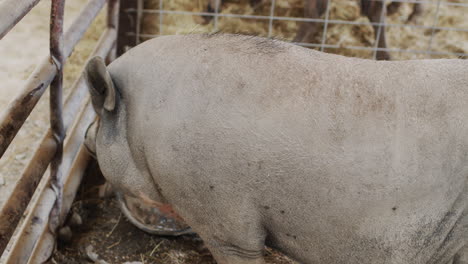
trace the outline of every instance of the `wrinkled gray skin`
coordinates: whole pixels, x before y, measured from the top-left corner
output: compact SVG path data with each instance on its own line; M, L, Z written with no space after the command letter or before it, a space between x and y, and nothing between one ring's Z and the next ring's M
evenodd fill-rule
M95 146L99 163L106 178L120 190L151 203L171 203L176 211L205 241L218 263L264 263L262 256L265 243L304 263L438 263L466 263L465 246L467 233L468 113L468 62L461 60L428 60L397 62L379 62L331 55L277 41L254 37L227 35L192 35L163 37L148 41L129 51L106 68L100 59L92 59L86 68L94 106L100 117Z

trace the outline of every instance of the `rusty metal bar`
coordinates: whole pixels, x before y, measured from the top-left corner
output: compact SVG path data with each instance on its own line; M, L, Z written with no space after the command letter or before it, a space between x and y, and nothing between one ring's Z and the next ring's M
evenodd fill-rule
M100 11L103 7L107 0L89 0L85 7L82 10L78 16L67 30L64 37L64 59L68 58L76 45L82 37Z
M51 130L44 136L31 161L23 172L8 200L6 202L0 212L0 253L4 250L25 209L31 198L32 194L36 188L41 177L44 173L48 165L51 161L57 145L52 136ZM87 95L86 82L82 75L74 84L66 100L63 114L64 126L66 132L71 125L75 115L80 109L83 98ZM97 56L105 57L116 43L116 29L110 29L103 33L92 55Z
M136 12L126 12L127 9L137 10L138 3L134 0L121 0L119 10L119 23L117 45L117 55L119 56L125 52L128 47L132 47L136 45L136 38L127 34L127 32L133 32L136 36Z
M0 159L4 153L22 125L31 112L50 83L58 70L48 57L43 59L39 65L27 80L25 86L17 97L12 101L10 103L5 110L0 116Z
M0 39L2 39L21 19L41 0L4 0L0 2Z
M53 191L46 186L48 182L43 179L49 177L44 177L41 181L31 201L28 205L27 210L29 213L25 215L21 225L19 231L13 235L8 245L0 259L0 263L4 264L23 263L27 263L30 254L23 254L17 251L26 250L32 250L36 241L25 241L22 237L25 233L34 234L40 231L40 226L31 223L40 221L44 218L43 214L47 217L55 201L55 195Z
M54 207L49 218L49 227L53 233L58 228L60 220L59 218L61 207L63 185L60 173L60 167L62 162L63 150L63 143L65 136L62 114L63 86L63 66L64 62L63 49L63 34L64 8L65 0L52 0L51 5L50 32L50 54L53 61L57 68L57 73L50 86L50 124L53 137L57 145L56 151L50 166L50 184L57 197Z
M4 254L0 259L0 263L4 264L23 263L42 263L49 258L54 248L55 238L48 224L51 220L52 212L54 211L57 197L54 191L48 183L52 179L45 175L41 180L36 193L30 203L27 210L28 212L25 217L18 230L10 241ZM86 105L79 114L79 117L75 125L75 129L67 140L65 145L64 164L64 182L70 182L71 168L75 167L73 165L82 146L85 131L88 125L94 120L95 114L89 99ZM66 185L64 193L71 193ZM65 200L65 204L71 205L71 202ZM66 200L73 197L67 196ZM78 186L75 186L75 193Z
M107 7L107 27L110 28L117 30L118 28L118 23L119 7L120 1L118 0L108 0ZM114 60L117 56L117 49L115 44L114 46L109 53L109 54L106 58L106 63L108 64Z
M107 21L107 27L110 28L117 29L118 25L118 17L119 5L119 1L117 0L108 0Z
M60 196L60 204L63 205L58 213L61 220L65 219L67 213L70 209L76 192L79 186L80 181L75 179L76 180L70 179L72 167L77 156L80 150L85 151L82 147L84 137L87 128L94 120L96 115L88 97L88 101L87 103L80 113L78 119L73 128L65 144L65 151L63 157L63 164L61 167L63 175L63 180L62 192L68 196ZM45 220L39 233L36 235L27 234L26 238L30 241L37 241L34 246L34 249L25 253L32 255L27 263L35 264L38 263L44 263L49 258L53 251L55 243L55 232L49 228L47 228L47 219L43 219ZM49 217L49 222L55 220L51 218L56 208L53 208ZM84 172L86 166L84 166L79 169ZM84 156L88 157L86 151ZM56 197L56 204L59 197ZM82 178L80 174L78 178ZM59 225L63 224L61 221ZM70 182L72 183L70 187Z
M136 30L135 28L136 34L136 38L135 40L137 46L140 42L141 25L141 21L143 16L143 12L144 6L143 0L136 0L137 4L136 21L136 26L135 24Z
M43 138L41 142L28 165L21 174L21 178L17 181L13 190L0 211L0 253L4 251L12 235L31 199L31 198L36 190L42 176L46 170L56 151L56 143L49 131Z
M8 147L40 98L53 79L57 72L57 68L50 57L46 56L41 62L27 80L25 85L21 91L0 116L0 159ZM90 0L83 9L78 17L68 30L64 38L63 57L64 61L69 57L77 43L82 37L89 26L102 8L106 0Z
M85 146L81 145L71 167L71 168L65 177L64 188L64 196L63 207L68 213L74 200L76 193L80 185L82 179L86 170L87 165L91 158ZM28 264L44 263L53 251L55 243L55 238L49 232L44 232L40 237L28 262ZM62 216L65 217L66 213Z

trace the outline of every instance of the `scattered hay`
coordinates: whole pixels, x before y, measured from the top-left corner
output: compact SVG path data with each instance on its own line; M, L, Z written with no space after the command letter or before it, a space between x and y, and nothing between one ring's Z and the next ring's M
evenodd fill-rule
M368 50L352 49L343 47L373 47L375 43L374 31L370 24L357 25L329 24L327 31L326 44L337 45L341 48L329 48L324 51L348 56L366 58L372 58L374 51ZM389 48L413 50L417 52L390 52L394 60L399 60L423 58L457 58L458 55L430 55L422 53L428 49L432 33L432 29L390 26L386 28ZM173 14L163 14L162 26L159 30L159 14L145 14L142 21L142 34L182 34L211 32L215 29L213 20L207 24L203 24L204 19L197 15ZM435 30L430 49L435 52L468 53L468 32L448 30ZM218 28L221 32L252 34L263 36L268 36L269 20L226 17L219 17ZM391 16L387 17L387 24L398 24L434 27L437 7L437 0L430 4L425 4L423 13L413 22L407 22L408 18L412 11L413 4L404 3L398 11ZM359 0L331 0L330 19L354 22L369 22L368 18L360 14ZM464 7L450 6L441 4L439 11L437 27L468 29L468 19L464 18L468 8ZM251 7L248 0L226 0L219 10L221 14L236 14L269 16L271 1L263 1L258 7ZM194 12L206 12L207 0L163 0L163 10L189 11ZM275 16L284 17L303 17L303 0L276 0ZM273 23L272 37L290 41L294 38L295 34L301 22L276 20ZM145 9L159 9L159 0L146 0ZM314 44L321 44L322 38L322 30L319 30L314 39ZM448 0L448 2L455 2L462 3L464 0ZM147 40L148 36L141 39Z
M82 221L80 225L70 225L73 236L70 240L59 242L57 249L54 253L50 264L57 263L67 263L71 264L86 263L91 259L96 263L134 263L195 264L215 264L214 260L200 238L195 235L188 235L177 237L169 237L150 235L138 229L124 218L119 220L121 213L117 200L113 197L99 198L99 192L97 187L103 180L95 162L91 162L72 207L71 214L79 214ZM267 248L265 258L267 264L297 264L277 251ZM70 224L70 219L66 222Z

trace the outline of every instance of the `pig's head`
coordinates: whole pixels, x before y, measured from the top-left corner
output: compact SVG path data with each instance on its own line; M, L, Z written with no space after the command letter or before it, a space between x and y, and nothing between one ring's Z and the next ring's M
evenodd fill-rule
M129 145L129 137L127 127L127 111L124 98L112 78L102 58L96 57L88 62L85 73L93 106L98 116L97 120L88 127L85 137L85 145L89 152L97 159L104 176L116 191L123 212L128 219L135 225L146 232L163 235L181 235L193 232L174 211L171 206L166 203L146 166L144 157L136 156Z
M141 161L142 157L136 157L132 153L131 149L128 143L127 116L127 110L125 104L125 100L122 98L121 93L112 78L102 58L95 57L87 63L85 75L87 80L93 106L98 116L98 120L91 124L86 133L85 140L85 144L88 149L97 159L104 176L112 185L116 190L128 196L138 198L143 202L157 206L164 202L164 200L159 191L150 173Z

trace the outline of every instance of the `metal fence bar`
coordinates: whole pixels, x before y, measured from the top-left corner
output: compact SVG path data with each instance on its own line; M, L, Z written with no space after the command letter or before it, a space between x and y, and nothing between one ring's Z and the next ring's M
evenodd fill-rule
M44 176L41 181L33 198L29 204L22 222L18 230L9 242L10 243L0 259L0 263L5 264L14 264L18 263L33 264L42 264L49 258L54 248L55 240L48 224L50 220L51 211L55 210L54 207L57 198L55 193L48 184L50 177ZM84 135L85 126L90 124L93 119L92 116L87 123L82 124L80 129L83 133L72 133L68 139L65 148L64 160L66 169L64 173L65 178L63 182L67 181L68 173L78 150L82 142ZM91 105L88 103L88 107L84 108L79 114L80 116L94 114ZM53 246L44 247L45 243Z
M27 80L21 91L0 115L0 158L1 158L15 136L41 97L45 90L49 85L57 72L57 68L51 60L48 54L36 68ZM63 56L64 60L69 57L79 40L83 37L84 33L105 3L105 0L90 0L81 12L76 20L70 27L65 35L64 39Z
M378 52L379 51L395 52L410 53L422 54L439 55L453 55L457 56L464 57L468 56L468 53L450 52L442 52L422 50L403 49L391 48L379 48L359 46L351 46L336 44L337 45L329 44L307 43L303 43L295 42L293 44L305 47L310 47L319 48L323 47L329 49L342 49L363 50L374 51L376 48ZM139 36L146 38L153 38L162 36L166 35L152 34L142 34ZM132 35L132 32L127 34Z
M39 65L29 77L21 91L12 102L11 101L4 111L0 115L0 158L1 158L15 136L37 103L47 87L51 82L57 71L56 67L50 60L49 56L45 57Z
M140 37L139 37L141 30L141 21L143 14L142 9L143 11L143 0L136 0L137 2L137 8L136 23L136 39L135 41L137 46L140 42Z
M275 21L290 21L301 22L324 23L324 29L322 34L320 43L294 43L305 47L317 47L322 51L327 48L334 49L367 50L371 51L374 58L378 57L379 53L383 51L421 54L432 55L448 55L453 56L466 57L468 53L437 51L430 50L424 51L415 50L410 48L404 49L397 49L384 47L380 45L379 41L384 33L385 28L397 27L432 31L431 40L437 31L468 32L468 28L441 26L437 26L437 21L434 24L428 25L409 23L395 23L387 24L385 19L386 15L386 9L385 0L370 0L382 3L382 7L380 19L373 22L362 21L350 21L334 19L330 19L330 5L331 0L327 0L327 9L322 18L289 17L281 16L275 16L273 11L274 5L271 6L269 15L232 14L215 12L196 12L180 10L165 10L161 8L156 10L144 9L142 13L149 13L162 15L167 14L184 15L210 17L217 19L221 17L263 20L268 20L268 37L273 37L273 26ZM375 43L372 47L345 45L340 44L332 45L326 45L327 32L330 24L339 25L358 25L373 26L375 31ZM443 5L454 7L468 8L468 2L452 2L440 0L393 0L392 2L402 3L425 4L437 5L437 10ZM167 35L160 32L159 34L140 34L140 38L151 38L163 35ZM128 9L124 12L135 12L135 10ZM132 33L127 34L132 36Z
M392 2L401 3L423 4L435 4L437 0L430 0L432 1L424 0L392 0ZM468 3L451 2L445 1L441 1L441 3L442 5L451 6L468 7ZM382 2L387 0L372 0L370 1L377 2Z
M373 59L376 60L377 58L378 50L377 50L379 47L381 36L385 33L382 33L382 30L385 30L386 7L385 3L382 3L381 13L380 15L378 29L376 33L375 31L375 42L374 46Z
M42 139L33 156L25 169L21 174L13 190L4 204L0 211L0 254L4 251L12 235L31 199L43 175L52 159L53 155L56 151L56 143L49 131Z
M86 31L105 4L107 0L88 0L88 2L82 10L78 16L67 30L64 37L64 59L66 60L71 54L73 50L76 45L81 39Z
M119 7L120 1L118 0L108 0L107 9L107 16L106 18L107 28L112 29L118 30L118 23ZM106 58L106 63L109 63L114 60L117 56L117 47L115 42L114 45Z
M4 0L0 2L0 39L2 39L21 19L41 0Z
M214 17L214 30L215 32L218 31L218 27L219 15L220 14L219 11L221 3L221 0L216 0Z
M108 8L106 20L107 26L109 28L117 29L118 25L118 14L119 0L108 0L108 4L107 2Z
M137 1L121 1L119 5L118 25L119 25L118 29L117 50L117 55L123 54L128 46L135 46L136 44L135 39L136 41L136 34L131 36L124 33L127 32L135 32L136 28L136 12L134 13L125 12L124 10L129 9L136 10L137 5Z
M57 144L52 135L50 128L37 148L31 161L23 172L14 190L0 212L0 253L4 250L26 207L30 201L33 193L39 183L42 176L46 170L53 157ZM68 131L73 123L74 119L82 106L83 99L87 96L86 82L82 73L80 78L74 83L70 93L66 100L63 113L63 118L65 131ZM103 33L95 49L91 55L105 57L115 44L117 35L116 30L112 28ZM0 261L2 264L3 257Z
M432 50L432 45L435 34L435 27L437 26L439 18L439 13L441 2L441 0L438 0L438 2L435 13L434 17L434 21L432 29L430 38L428 44L427 50L430 51Z
M63 68L64 64L63 47L63 33L64 11L65 0L52 0L51 9L50 36L50 55L57 68L57 73L50 86L50 124L53 138L56 142L57 148L51 163L50 168L51 178L50 183L51 187L54 191L57 198L53 209L49 218L49 227L54 233L58 226L60 221L59 218L61 207L62 193L63 185L60 170L60 166L62 162L63 150L63 142L65 137L65 133L62 115L63 85Z
M95 118L95 112L89 100L85 106L78 115L78 121L74 126L65 144L64 148L65 148L63 160L63 180L62 192L71 193L75 193L79 185L79 182L73 186L73 190L70 190L70 186L66 186L65 183L70 181L71 174L70 173L75 159L82 148L85 132L88 126L92 123ZM55 234L44 224L39 224L36 232L33 236L28 234L27 240L32 241L36 240L33 250L26 253L31 254L27 263L28 264L45 264L52 254L56 240ZM64 197L60 200L60 204L64 204L68 207L62 209L59 213L63 211L69 212L74 196L61 196ZM64 219L67 214L60 214L59 218ZM44 216L44 212L36 212L40 215ZM85 152L85 157L89 158L89 154ZM41 219L45 222L47 222L47 217ZM49 222L53 220L49 215ZM50 211L54 213L55 207Z
M334 20L328 20L329 24L357 25L385 26L386 27L404 27L420 29L430 29L452 31L464 32L468 32L468 28L439 27L435 27L422 25L408 24L391 24L375 22L362 22L356 21ZM250 19L265 20L269 20L271 19L279 21L312 22L323 23L327 20L318 18L317 19L311 18L290 17L276 16L271 17L269 16L255 15L227 14L221 13L216 15L220 17L241 18ZM159 10L144 9L142 13L171 14L186 15L211 16L216 17L213 13L205 12L193 12L189 11L169 10ZM136 11L135 9L128 9L124 11L131 13ZM468 3L466 6L468 7Z
M159 33L162 34L163 30L163 14L159 14ZM163 0L159 0L159 9L162 10L163 10ZM144 13L145 8L143 11Z
M321 40L322 47L319 49L322 51L324 51L324 45L326 44L327 34L328 27L329 21L329 17L331 5L331 0L327 0L327 4L325 18L324 28L322 36L322 42Z
M268 38L270 38L272 37L273 27L273 20L272 18L274 17L276 1L275 0L271 0L270 15L269 23L268 28Z

